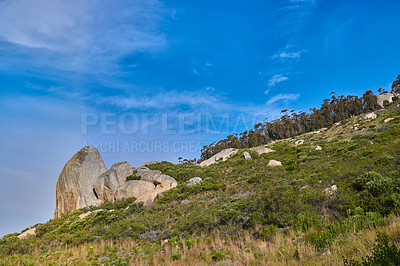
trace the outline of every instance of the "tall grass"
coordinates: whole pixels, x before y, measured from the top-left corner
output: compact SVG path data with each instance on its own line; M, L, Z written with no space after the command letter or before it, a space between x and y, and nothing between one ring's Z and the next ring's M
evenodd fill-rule
M268 241L257 239L245 232L239 235L227 235L217 231L200 237L183 239L177 238L161 241L147 242L130 238L114 240L101 240L74 246L65 246L61 248L50 250L45 254L37 250L28 255L12 255L0 259L0 265L44 265L53 264L96 265L100 264L107 265L234 265L342 265L344 258L360 260L361 258L371 254L378 231L386 233L391 236L396 245L400 245L400 217L388 217L389 221L387 225L375 228L371 228L341 236L335 239L329 247L319 250L304 240L305 234L291 229L285 232L278 232Z

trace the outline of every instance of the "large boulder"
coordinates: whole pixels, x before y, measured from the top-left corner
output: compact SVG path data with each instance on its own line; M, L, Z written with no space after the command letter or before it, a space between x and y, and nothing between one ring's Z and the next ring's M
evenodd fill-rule
M85 219L89 216L96 214L99 212L103 211L103 209L96 209L98 210L90 211L89 211L85 213L79 215L80 220L81 219Z
M173 178L167 175L161 173L160 171L156 170L150 170L149 168L145 167L141 167L137 169L136 177L137 176L139 176L141 181L147 181L153 184L164 191L172 188L177 186L178 185L177 181Z
M372 120L377 118L377 116L375 112L370 112L372 113L369 113L365 115L364 114L364 119L367 120Z
M392 87L392 94L400 93L400 75L398 75L397 79L393 82Z
M105 202L114 200L114 195L119 187L123 185L126 181L126 177L133 174L134 168L130 166L131 165L127 162L114 163L111 168L102 174L99 178L98 182L94 184L94 190L98 199L98 204L101 204Z
M135 202L143 202L145 206L151 205L154 201L155 198L161 193L165 191L161 188L157 187L154 189L150 190L143 194L138 197L137 198Z
M279 161L275 160L270 160L267 165L267 166L271 167L280 166L283 164Z
M246 160L251 160L252 159L251 155L247 152L245 152L244 151L243 156Z
M148 162L143 163L140 167L148 166L148 165L160 163L157 161L150 161Z
M105 165L97 149L93 147L86 146L74 155L67 163L64 167L58 179L56 187L56 208L54 213L54 217L58 217L62 214L67 213L80 208L98 204L98 198L94 190L95 183L98 183L100 175L107 170Z
M145 205L148 205L152 203L159 193L163 192L177 186L178 185L177 181L173 178L167 175L163 174L157 170L151 170L146 167L139 167L137 170L136 176L140 177L140 180L132 180L125 183L119 188L115 194L115 199L118 199L130 197L135 197L137 198L136 202L144 202Z
M274 150L267 148L264 146L257 146L259 147L255 147L251 148L251 151L255 152L260 155L261 154L267 153L274 152Z
M230 148L223 150L210 158L201 162L199 165L202 166L208 166L217 162L221 160L224 161L228 158L236 154L238 150L233 148Z
M154 190L155 190L156 186L151 182L139 180L130 180L125 183L120 187L117 190L115 194L115 199L121 199L126 198L133 197L137 198L149 191Z
M56 190L56 208L54 216L59 218L63 213L68 213L77 209L87 207L93 205L99 205L105 202L113 201L119 199L134 197L146 204L152 203L159 193L163 192L177 186L177 181L173 178L164 174L157 170L151 170L145 166L142 166L137 169L133 168L128 162L122 162L113 164L109 170L107 170L101 157L96 148L87 146L74 155L67 163L61 173L58 180ZM126 181L127 176L133 175L134 170L136 170L136 176L141 180L134 180ZM148 165L155 162L149 162Z
M190 179L189 178L187 185L187 186L191 187L189 186L193 186L201 183L202 182L202 178L198 177L194 177Z
M388 101L389 104L393 102L392 98L394 97L394 94L390 93L383 93L379 95L377 95L377 104L382 108L386 107L384 105L384 101Z
M304 140L298 140L294 142L295 147L296 146L303 145L304 144Z
M19 239L25 239L29 237L30 236L36 235L36 228L33 228L29 229L19 235L18 236Z

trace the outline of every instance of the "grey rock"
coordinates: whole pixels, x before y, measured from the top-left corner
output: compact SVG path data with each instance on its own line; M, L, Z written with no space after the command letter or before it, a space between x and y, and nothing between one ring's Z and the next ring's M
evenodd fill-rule
M189 179L187 185L188 186L192 186L198 184L199 184L203 181L202 178L198 177L194 177L194 178Z
M373 112L366 114L364 117L364 119L369 120L371 119L372 120L377 118L377 114L376 116L375 112Z
M149 241L150 240L157 240L158 238L158 232L156 231L151 231L143 233L139 236L140 239Z
M201 162L199 165L202 166L208 166L217 162L221 160L224 161L228 158L236 154L238 150L233 148L231 148L223 150L210 158Z
M251 148L251 151L255 152L260 155L261 154L267 153L274 152L274 150L267 148L264 146L257 146L259 147L255 147Z
M267 165L267 166L271 167L280 166L283 164L279 161L275 160L270 160Z
M336 194L337 192L337 186L335 185L331 185L333 186L324 189L324 191L327 196L331 196Z
M101 211L103 211L103 209L97 209L99 210L90 211L79 215L80 220L81 219L84 219L91 215L93 215Z
M398 75L397 79L393 82L392 87L392 94L399 93L400 91L400 75Z
M296 146L304 144L304 140L298 140L294 142L295 147Z
M30 236L36 235L36 228L32 228L24 232L19 235L18 236L19 239L25 239L29 237Z
M98 183L100 175L107 170L103 161L99 153L95 147L86 146L74 155L67 163L64 167L58 179L56 187L56 208L54 214L54 218L58 217L62 214L67 213L80 208L98 204L98 199L95 194L93 189L96 183Z
M149 165L159 163L158 161L151 161L143 163L140 167L148 166Z
M247 152L245 152L244 151L243 156L246 160L251 160L252 159L251 155Z
M117 190L114 197L116 200L119 199L133 197L138 198L142 195L150 191L155 190L156 186L151 182L140 180L130 180L125 183L120 187Z
M100 203L101 204L105 202L114 200L114 196L118 188L123 185L126 181L126 177L133 174L134 167L133 169L128 162L119 162L121 163L116 163L112 165L112 167L100 176L98 182L94 186L94 191L95 191Z
M318 145L317 145L315 149L316 150L322 150L322 147Z
M160 171L156 170L150 170L149 168L145 167L141 167L137 169L137 171L136 176L140 176L142 181L147 181L153 183L158 188L162 188L163 190L164 191L177 186L177 181L173 178L167 175L161 173Z
M393 102L392 98L394 97L394 94L390 93L383 93L379 95L377 95L377 104L382 108L384 108L384 104L383 104L386 99L389 103L391 103Z
M244 199L248 197L254 193L248 191L246 192L240 192L235 194L230 197L233 199Z

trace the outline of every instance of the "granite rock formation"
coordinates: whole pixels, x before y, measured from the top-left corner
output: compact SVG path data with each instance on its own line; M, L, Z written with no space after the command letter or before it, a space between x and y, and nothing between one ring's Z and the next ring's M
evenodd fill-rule
M177 186L177 182L174 178L163 174L159 171L151 170L145 166L136 169L127 162L115 163L108 171L96 148L88 146L82 149L71 158L64 167L58 179L56 189L56 208L54 213L54 217L59 217L63 214L71 212L77 209L93 205L97 206L105 202L112 201L123 198L134 197L146 204L152 203L159 193L170 189ZM135 170L139 180L133 180L127 181L126 178L134 174Z

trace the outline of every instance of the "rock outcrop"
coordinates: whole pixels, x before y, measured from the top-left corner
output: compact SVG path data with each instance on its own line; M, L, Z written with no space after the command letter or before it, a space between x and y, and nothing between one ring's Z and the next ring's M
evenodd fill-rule
M149 165L159 163L158 161L151 161L143 163L140 167L148 166Z
M280 166L283 164L279 161L275 160L270 160L267 165L267 166L271 167Z
M335 185L331 185L333 186L324 189L324 191L327 196L330 195L330 196L335 195L337 191L337 186Z
M202 166L208 166L217 162L221 160L224 161L228 158L236 154L238 150L233 148L231 148L223 150L210 158L201 162L199 165Z
M33 228L29 229L19 235L18 236L19 239L26 239L27 237L32 236L36 234L36 228Z
M398 75L397 79L393 82L392 87L392 94L400 93L400 75Z
M365 121L366 120L372 120L377 118L377 116L375 112L372 112L367 114L364 116Z
M393 102L392 98L394 97L394 94L390 93L383 93L379 95L377 95L377 104L382 108L386 107L384 105L384 101L388 101L389 104Z
M252 159L251 155L247 152L245 152L244 151L243 156L246 160L251 160Z
M255 152L260 155L261 154L267 153L274 152L274 150L272 150L268 148L267 148L264 146L257 146L259 147L254 147L250 149L251 151Z
M154 189L157 187L151 182L150 182L139 180L130 180L125 183L120 187L117 190L115 194L115 199L119 199L133 197L137 198L149 191Z
M202 178L198 177L194 177L190 179L189 178L187 185L188 187L189 185L189 187L194 185L199 184L202 182Z
M61 173L57 182L56 193L56 207L54 217L60 217L63 213L68 213L77 209L93 205L97 206L105 202L131 197L137 198L137 201L142 201L146 204L152 203L154 199L159 193L170 189L177 186L177 181L173 178L160 172L161 171L151 170L145 166L135 169L127 162L115 163L108 171L96 148L87 146L74 155L67 163ZM126 181L126 177L132 175L136 169L136 174L141 180L134 180Z
M62 214L70 212L74 210L92 205L98 205L98 198L94 190L94 185L99 181L99 176L107 170L105 165L97 149L93 147L86 146L73 156L64 167L58 179L56 187L56 207L54 216L58 217Z
M150 170L149 168L145 167L141 167L137 169L137 171L136 176L140 176L140 180L145 181L147 181L153 183L158 189L162 189L164 191L172 188L177 186L177 181L173 178L167 175L161 173L160 171L156 170Z
M100 176L98 182L94 186L94 190L98 198L98 204L101 204L105 202L114 200L114 196L120 186L121 187L126 181L126 177L133 174L134 168L130 166L129 162L122 162L113 164L111 168L105 172Z
M81 219L85 219L89 216L93 215L99 212L103 211L103 209L97 209L99 210L89 211L87 212L79 215L80 220Z

